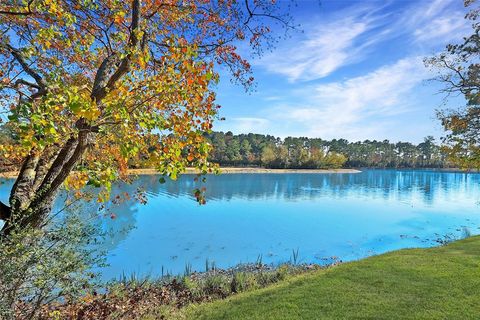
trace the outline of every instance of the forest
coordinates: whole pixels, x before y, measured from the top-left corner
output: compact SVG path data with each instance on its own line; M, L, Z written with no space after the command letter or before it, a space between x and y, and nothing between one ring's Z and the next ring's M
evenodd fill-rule
M289 168L298 169L366 168L446 168L455 166L448 160L447 155L431 136L425 137L423 142L416 144L408 142L399 142L368 140L354 142L343 139L326 140L319 138L297 137L287 137L283 139L270 135L249 133L236 135L229 131L225 133L216 131L205 135L206 140L214 147L209 156L209 160L222 166L250 166L277 169ZM12 143L16 138L5 126L0 126L0 141ZM2 159L0 165L2 171L16 170L21 162L9 161ZM131 166L138 167L138 163L142 163L141 159L137 159ZM149 162L143 162L143 166L149 166ZM151 149L159 146L152 145L151 144Z
M229 131L225 132L215 132L208 134L207 138L213 146L213 151L209 159L223 166L260 166L270 168L304 168L309 169L320 168L324 169L345 167L352 168L368 167L377 168L437 168L452 167L451 163L447 160L447 156L431 136L426 137L423 142L416 144L408 142L398 142L370 140L353 142L343 139L324 140L320 138L290 137L283 139L270 135L248 133L236 135Z

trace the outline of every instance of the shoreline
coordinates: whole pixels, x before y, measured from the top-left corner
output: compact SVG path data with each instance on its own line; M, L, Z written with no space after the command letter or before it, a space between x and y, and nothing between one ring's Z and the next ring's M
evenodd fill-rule
M251 167L220 167L220 174L285 174L289 173L308 174L349 174L360 173L365 170L400 170L426 171L454 173L480 173L480 170L464 170L457 168L362 168L354 169L350 168L330 169L275 169ZM149 168L145 168L143 169L128 169L128 175L160 175L155 169ZM0 172L0 178L16 178L18 171L7 171L5 172ZM183 174L196 174L200 172L194 168L187 168Z
M360 170L352 169L279 169L257 168L253 168L245 167L247 168L233 167L220 167L220 174L245 174L268 173L273 173L277 174L282 173L297 173L320 174L327 174L336 173L340 174L345 173L360 173ZM129 174L136 175L151 175L158 174L155 169L129 169ZM198 170L191 168L187 168L183 174L194 174L198 173Z
M299 309L306 316L309 311L311 317L321 314L325 305L332 310L331 297L342 305L350 306L343 315L355 316L361 313L368 318L374 308L378 308L378 293L387 290L392 283L402 283L401 294L384 298L383 303L388 309L392 304L400 307L395 310L384 310L392 315L411 310L411 291L416 298L431 301L438 297L438 292L432 292L431 286L439 286L452 305L459 300L463 301L471 296L452 296L448 290L453 286L456 292L471 291L475 286L469 284L476 279L476 264L472 258L480 240L480 236L474 236L464 239L458 239L443 245L436 245L432 247L409 247L397 249L351 261L336 260L328 264L304 263L298 264L290 262L276 265L265 264L261 262L240 264L227 268L206 267L206 271L195 271L187 268L184 274L163 276L156 278L146 278L137 285L135 290L128 290L129 280L115 279L113 283L126 284L117 288L122 294L117 296L109 290L108 285L103 282L101 288L107 293L100 295L95 295L86 301L81 298L67 302L46 304L43 310L48 317L53 311L63 315L72 314L76 315L83 310L90 309L92 318L98 318L108 312L107 317L126 310L133 312L149 306L142 315L150 319L150 315L156 319L159 310L167 310L172 319L196 319L200 315L204 315L206 319L238 319L238 309L234 316L229 316L232 302L244 309L241 314L260 320L262 311L258 311L258 300L268 304L269 310L280 308L282 313L288 312L294 319ZM353 275L359 282L354 284L354 291L348 286L339 290L338 284ZM291 312L281 309L285 294L298 307ZM354 299L363 299L365 291L369 298L364 301L365 306L359 309L358 305L350 304L353 293ZM103 305L106 298L116 301L112 309L97 308ZM219 289L212 292L209 279L214 279ZM214 318L209 310L213 308L223 308ZM431 275L417 279L416 275L426 271ZM376 281L380 272L385 279L385 283ZM473 307L462 315L468 315L475 311ZM452 283L451 279L460 275L461 279ZM446 280L438 282L439 277L447 275ZM458 309L452 309L452 315L458 315ZM462 263L449 259L453 255ZM192 293L193 289L197 294L196 298ZM166 293L166 298L158 292ZM318 297L323 300L318 304ZM279 300L278 306L273 304Z
M457 168L361 168L355 169L351 168L329 169L275 169L251 167L220 167L220 174L262 174L266 173L271 174L284 174L288 173L309 174L349 174L360 173L365 170L410 170L419 171L426 170L424 171L459 173L480 173L480 170L464 170ZM128 175L156 175L160 174L154 169L150 168L145 168L141 169L128 169ZM0 172L0 178L15 178L19 171L7 171L5 172ZM194 168L187 168L183 174L196 174L200 172Z
M343 174L360 173L360 170L352 169L278 169L256 168L245 168L229 167L220 168L220 174L246 174L269 173L277 174L286 173L297 173L320 174ZM129 169L128 172L131 175L151 175L160 174L154 169ZM0 172L0 178L15 178L19 172L14 171L8 172ZM194 174L198 173L198 170L191 168L187 168L183 174Z

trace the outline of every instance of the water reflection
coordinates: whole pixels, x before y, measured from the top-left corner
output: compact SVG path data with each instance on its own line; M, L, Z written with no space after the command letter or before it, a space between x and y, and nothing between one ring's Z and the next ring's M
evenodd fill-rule
M138 188L145 188L149 203L143 205L134 200L126 201L119 206L109 205L106 211L98 211L98 203L82 203L84 212L98 212L98 218L91 221L112 234L101 247L109 252L108 261L111 265L103 272L106 279L133 272L143 275L158 275L162 272L182 273L187 263L197 270L202 270L207 259L222 267L232 266L241 262L254 261L261 255L264 261L275 263L290 260L293 250L299 248L300 261L322 263L331 261L333 257L350 260L405 247L419 247L435 245L437 238L447 234L459 237L466 226L472 234L479 234L480 218L478 211L478 201L480 194L480 174L450 173L431 171L368 170L358 174L228 174L208 177L205 184L194 181L194 176L186 175L177 181L158 184L159 176L141 176L130 184L118 184L113 187L112 195L125 193L134 194ZM204 184L206 188L207 205L199 206L194 200L191 190ZM0 196L5 197L8 184L1 186ZM110 218L112 212L116 219Z
M161 268L174 273L182 272L187 263L197 270L203 267L206 259L215 260L219 266L225 267L247 261L255 261L260 254L265 261L275 263L289 260L293 249L299 248L301 258L305 261L321 263L337 256L344 260L356 259L369 255L405 247L434 245L439 235L450 234L460 235L461 226L467 226L475 235L480 224L477 204L480 193L480 175L472 174L422 171L369 170L359 174L228 174L208 177L206 184L207 206L199 206L193 201L192 190L202 184L194 183L193 176L185 175L178 181L160 185L156 176L142 176L131 186L119 186L119 190L133 190L140 185L147 189L149 201L146 206L132 204L123 214L136 216L135 228L124 241L118 244L118 248L112 250L110 275L126 272L158 275Z
M226 174L218 176L209 176L205 185L207 189L206 195L209 200L229 201L235 198L252 200L273 199L292 201L321 198L326 196L340 198L352 195L370 198L382 198L387 199L394 197L401 201L410 199L414 195L421 195L425 204L432 204L436 195L447 196L452 192L456 194L460 192L473 193L479 191L480 174L448 173L433 171L368 170L358 174ZM162 188L158 183L158 178L154 176L140 176L141 185L145 186L151 196L165 195L171 197L191 196L192 190L200 184L194 182L192 176L185 175L179 181L166 183Z

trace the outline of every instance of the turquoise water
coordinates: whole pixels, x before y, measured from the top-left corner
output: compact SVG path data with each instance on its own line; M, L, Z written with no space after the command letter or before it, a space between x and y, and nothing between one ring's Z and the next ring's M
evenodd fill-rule
M228 174L207 177L206 187L207 204L201 207L193 200L192 191L195 187L194 176L185 175L178 181L159 185L157 176L142 176L132 184L115 186L113 193L128 192L133 194L138 187L146 188L148 201L146 206L132 200L110 209L117 218L111 219L109 215L99 217L95 222L112 233L102 248L107 250L109 267L102 271L106 280L134 272L138 275L159 276L162 271L176 274L184 272L186 264L199 271L205 270L205 260L214 261L216 266L225 268L244 262L255 262L260 255L265 263L279 263L291 260L293 250L298 250L299 262L327 263L336 260L348 261L401 248L439 245L436 240L446 237L460 238L466 233L480 234L480 174L450 173L430 171L369 170L354 174ZM1 186L0 197L5 200L10 182Z

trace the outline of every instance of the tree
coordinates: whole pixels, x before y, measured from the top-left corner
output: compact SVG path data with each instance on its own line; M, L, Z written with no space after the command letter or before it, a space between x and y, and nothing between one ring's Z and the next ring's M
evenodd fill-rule
M242 158L240 151L240 143L237 137L226 135L226 137L229 137L226 147L225 151L225 155L228 161L232 163L235 163L241 160Z
M431 163L435 153L436 149L435 142L434 144L435 139L431 136L426 136L428 137L425 137L423 142L418 145L418 149L421 151L420 160L420 161L424 167L427 163L427 165Z
M211 140L214 147L213 150L213 160L218 162L223 160L225 153L226 148L225 137L223 133L224 132L214 132L212 136L211 135Z
M445 85L443 91L447 96L462 94L465 98L467 105L457 110L445 110L438 112L438 116L444 128L447 133L443 140L445 144L443 150L447 153L450 160L458 166L465 169L472 168L480 169L480 59L480 24L479 20L480 10L476 0L464 0L465 6L472 8L465 18L471 22L473 33L469 36L464 38L462 43L448 45L446 51L437 56L425 59L426 65L440 71L437 79Z
M325 162L323 165L324 168L341 168L345 163L347 159L344 155L333 152L331 152L325 156Z
M2 231L3 237L16 228L41 226L61 186L77 189L89 184L103 188L98 200L106 202L112 181L126 178L127 162L140 154L147 155L158 171L174 179L188 166L198 167L204 174L213 168L207 159L210 148L202 133L210 131L218 111L212 86L219 80L213 65L222 65L232 72L234 79L248 87L252 82L249 63L238 54L234 43L247 39L256 53L260 53L262 43L272 38L266 21L290 28L289 16L277 14L278 8L273 1L216 1L132 0L128 1L94 0L5 0L0 6L0 107L8 113L8 123L18 138L15 144L0 145L0 157L9 158L21 157L23 163L11 192L9 204L0 204L0 218L5 221ZM158 146L153 150L144 141L158 140Z
M298 168L300 168L304 167L307 162L308 162L310 157L309 155L309 151L301 144L296 144L298 145L293 145L293 147L289 148L289 159L291 166Z
M268 167L275 161L276 157L275 151L274 147L270 146L266 146L262 149L261 160L262 164L267 167Z
M240 146L240 152L245 162L247 162L251 160L251 152L252 148L251 145L247 139L243 139Z

